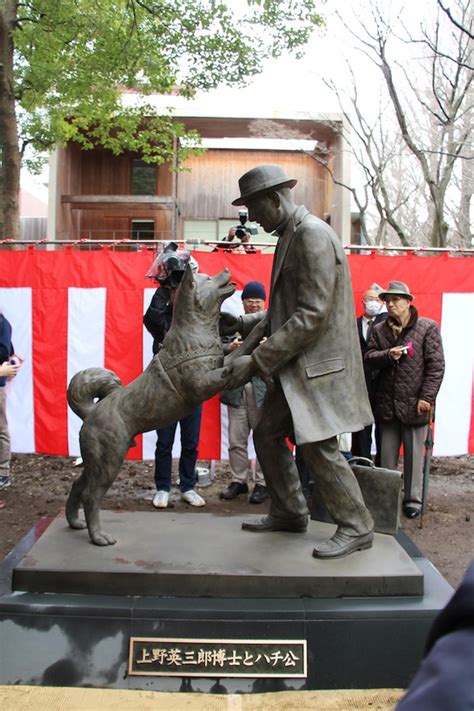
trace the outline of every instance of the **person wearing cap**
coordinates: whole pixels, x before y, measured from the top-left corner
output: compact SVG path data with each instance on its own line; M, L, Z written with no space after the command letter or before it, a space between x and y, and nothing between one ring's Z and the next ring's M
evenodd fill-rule
M222 500L232 500L240 495L248 493L249 489L247 480L249 467L248 454L248 439L250 432L254 430L259 420L262 405L266 391L265 382L260 378L252 376L251 380L238 388L221 392L221 402L227 406L228 420L229 463L231 472L231 484L219 495ZM259 313L265 309L266 292L264 285L257 281L251 281L244 285L241 298L245 314ZM265 501L268 497L264 479L260 465L257 458L255 472L255 485L252 493L249 498L249 502L253 504L259 504ZM239 334L235 334L225 350L232 352L240 346L242 342Z
M157 354L171 325L173 310L173 303L188 262L195 272L198 266L187 250L178 249L178 244L170 242L156 258L146 276L154 280L159 285L143 318L144 325L153 337L153 355ZM191 414L179 421L181 440L181 452L179 460L179 483L182 500L194 507L203 507L206 501L194 490L197 480L196 466L202 413L202 403ZM172 474L172 452L178 421L156 431L157 441L155 452L155 467L154 476L156 491L152 503L155 508L167 508L169 504Z
M287 176L279 165L258 165L239 179L240 195L232 204L247 206L250 220L259 223L266 232L276 231L278 238L273 263L268 309L266 313L221 316L221 331L230 333L238 331L246 338L240 348L228 356L224 373L227 387L238 387L254 376L274 379L263 403L261 416L254 433L256 451L265 479L270 499L270 514L258 522L243 522L242 527L249 531L307 531L308 510L294 459L287 445L289 436L301 447L302 454L337 528L331 538L316 545L312 554L317 558L332 559L371 547L373 543L373 519L365 504L355 475L339 450L337 436L342 432L358 431L373 421L365 384L355 319L351 281L347 261L340 241L329 225L294 202L292 190L297 181Z
M422 507L423 457L427 428L443 378L445 366L442 342L438 326L433 320L420 317L412 302L414 298L406 284L399 281L391 281L388 288L379 295L387 307L388 317L384 322L374 326L365 355L365 363L378 371L377 386L375 397L375 420L380 424L381 438L381 466L390 469L397 469L401 443L404 449L403 466L404 490L403 497L403 513L411 519L420 515Z
M357 326L361 351L363 358L366 351L371 332L374 326L387 318L387 313L383 303L378 294L384 289L374 282L362 295L363 314L357 320ZM372 443L372 425L368 425L362 431L353 433L351 449L353 456L371 459ZM373 411L375 394L377 385L377 372L364 363L364 372L370 403ZM379 426L375 424L375 440L376 446L375 465L380 467L380 437Z

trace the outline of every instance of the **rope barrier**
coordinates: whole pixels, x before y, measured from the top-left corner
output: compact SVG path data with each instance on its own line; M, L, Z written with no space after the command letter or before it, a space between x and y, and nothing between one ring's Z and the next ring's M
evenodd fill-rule
M150 250L169 243L170 239L162 240L141 240L137 241L127 238L116 240L96 240L84 237L77 240L54 240L46 238L39 240L17 240L6 238L0 241L0 245L10 246L27 247L45 246L50 247L63 247L92 246L106 248L122 247L128 246L137 251L141 249ZM424 254L469 255L474 255L474 248L464 247L400 246L347 244L343 246L346 251L358 253L367 256L383 253L404 253L408 256ZM198 248L202 246L225 246L225 242L211 240L189 239L187 240L176 240L179 244L189 248ZM274 247L276 243L251 241L251 247L263 249Z

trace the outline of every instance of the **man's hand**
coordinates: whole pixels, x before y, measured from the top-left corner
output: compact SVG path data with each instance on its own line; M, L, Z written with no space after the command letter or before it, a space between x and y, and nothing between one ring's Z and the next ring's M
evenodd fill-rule
M402 346L398 346L391 348L389 351L389 355L392 360L397 361L399 360L406 351L406 349Z
M222 376L226 381L225 387L228 389L232 389L241 386L250 380L257 370L256 364L251 355L248 355L238 357L229 365L225 367Z
M221 312L219 319L219 334L222 336L232 335L241 328L241 318L230 313L226 312Z
M239 336L238 338L236 338L228 344L228 352L230 353L240 347L243 341Z
M21 367L20 363L13 364L6 361L0 365L0 377L5 377L11 379L17 375L18 371Z
M417 403L417 415L420 416L425 412L429 412L431 408L431 404L428 402L424 400L420 399Z

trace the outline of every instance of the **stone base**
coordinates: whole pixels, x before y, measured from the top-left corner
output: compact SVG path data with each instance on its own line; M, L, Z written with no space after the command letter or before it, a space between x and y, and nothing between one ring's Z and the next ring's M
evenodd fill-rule
M452 594L452 589L432 565L402 532L397 537L398 557L414 566L424 580L424 595L377 595L342 597L292 597L238 596L196 597L179 564L174 584L185 586L169 597L155 595L97 594L92 577L83 572L87 580L78 594L52 591L53 574L48 573L50 592L11 592L12 570L19 581L24 572L27 578L42 561L32 557L56 536L72 541L72 548L64 548L58 567L72 570L70 557L73 550L77 560L96 559L99 574L116 558L115 567L134 565L143 571L145 558L127 559L124 548L129 529L125 523L127 514L105 514L112 528L117 519L118 546L103 549L90 545L86 533L67 530L64 520L57 519L33 548L34 538L42 530L39 523L0 565L0 683L136 689L189 692L240 693L311 689L406 688L418 666L432 620ZM331 531L330 525L312 524L310 534L268 534L272 541L266 544L267 534L254 534L238 531L239 520L198 514L178 515L152 513L152 524L144 529L141 551L158 549L156 526L171 526L171 519L191 519L194 523L185 543L191 577L203 590L205 576L221 581L216 583L222 590L225 576L229 585L246 574L258 579L263 589L277 583L277 577L289 578L283 585L290 589L290 556L303 549L301 566L313 572L323 570L322 584L328 587L331 576L340 593L349 568L355 566L361 579L371 578L368 561L377 550L361 552L331 564L311 559L313 543ZM306 640L308 670L305 678L215 678L175 676L131 676L127 674L130 638L213 639L218 644L226 640ZM241 543L247 550L245 570L222 570L223 562L216 556L224 526L232 529L234 547ZM153 560L171 567L170 547L173 539L169 534ZM209 518L215 523L206 545L196 542L196 532L204 532ZM266 556L271 556L275 567L269 582ZM250 570L250 550L260 565ZM301 593L304 589L299 574L293 577ZM380 546L384 546L385 536L379 536ZM155 569L150 579L158 579Z
M78 531L70 529L62 515L55 519L45 533L14 570L13 590L44 592L115 594L149 596L202 597L316 598L418 596L423 595L423 575L395 539L388 535L376 534L373 548L331 561L316 560L312 556L313 545L330 537L336 529L334 525L311 521L305 534L280 532L254 533L241 530L242 520L259 520L259 516L222 516L198 513L184 514L141 512L116 513L104 511L102 515L104 528L119 540L115 546L99 547L91 544L86 530Z

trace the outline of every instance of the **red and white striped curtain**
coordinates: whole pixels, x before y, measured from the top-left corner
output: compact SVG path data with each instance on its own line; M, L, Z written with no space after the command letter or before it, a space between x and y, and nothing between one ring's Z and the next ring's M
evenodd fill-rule
M17 378L8 384L8 413L13 451L77 456L80 420L68 409L66 398L67 384L74 373L86 367L101 366L111 369L126 383L137 377L152 357L151 338L142 325L142 318L155 288L144 276L153 258L152 251L117 252L107 249L89 252L68 249L53 252L30 249L24 251L0 251L0 308L12 325L15 351L25 357L25 363ZM439 455L456 455L474 452L473 383L474 356L474 262L470 257L431 256L373 256L353 255L349 257L356 303L360 312L360 294L374 282L385 286L393 279L405 281L415 295L415 304L421 315L435 319L441 326L447 364L446 373L437 404L434 454ZM250 255L195 252L200 271L213 275L225 267L229 267L238 290L224 305L225 310L241 312L240 292L246 281L261 280L268 288L273 256L259 253ZM199 451L200 459L227 459L226 410L216 397L205 403ZM155 434L149 433L138 438L138 446L130 451L130 458L153 458Z

